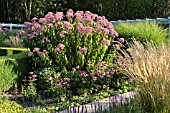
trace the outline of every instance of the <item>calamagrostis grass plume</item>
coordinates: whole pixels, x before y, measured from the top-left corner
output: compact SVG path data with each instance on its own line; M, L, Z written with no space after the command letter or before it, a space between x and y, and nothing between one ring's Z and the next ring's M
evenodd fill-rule
M24 44L23 40L16 36L10 36L9 38L5 40L5 44L9 45L11 47L24 47Z
M132 45L131 43L130 48L129 47L126 51L122 51L124 55L128 60L129 63L127 71L128 76L135 82L139 91L139 95L141 99L141 104L144 109L146 112L159 113L169 113L170 111L170 47L165 46L163 45L159 48L155 48L152 43L147 42L145 46L144 46L139 42L134 40L134 44Z

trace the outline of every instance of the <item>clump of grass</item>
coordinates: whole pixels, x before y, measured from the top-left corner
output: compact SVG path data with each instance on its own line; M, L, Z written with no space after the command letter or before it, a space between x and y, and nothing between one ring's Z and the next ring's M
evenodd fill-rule
M12 47L24 47L24 43L23 40L16 36L11 36L7 39L5 39L4 43L9 46Z
M141 105L144 110L149 113L169 113L170 111L170 84L170 47L164 46L160 46L159 50L154 47L152 43L147 42L144 47L139 41L132 41L135 43L130 48L123 52L126 58L128 58L129 64L127 72L129 76L137 85L137 87L139 91Z
M115 25L114 28L119 34L120 37L124 37L126 40L126 41L130 42L131 41L133 37L138 41L139 41L144 44L145 43L147 42L145 41L149 41L149 42L153 41L154 45L159 46L163 43L167 43L168 41L168 34L167 29L163 29L163 27L153 22L139 22L135 23L120 23L119 25Z

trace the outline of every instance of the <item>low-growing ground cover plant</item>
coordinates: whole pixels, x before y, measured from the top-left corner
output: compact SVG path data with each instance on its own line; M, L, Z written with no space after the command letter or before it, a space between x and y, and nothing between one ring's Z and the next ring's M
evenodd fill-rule
M26 77L24 81L29 84L26 89L23 89L23 94L30 99L30 97L35 97L35 92L38 90L43 90L46 95L54 97L54 102L61 102L65 104L64 106L68 105L68 103L74 106L76 98L77 97L87 98L98 93L106 97L114 93L112 92L119 90L119 94L130 89L129 87L128 78L123 72L126 67L126 59L119 61L117 58L117 51L119 51L123 45L124 39L118 37L118 33L114 29L112 23L107 20L104 16L99 16L88 11L78 11L74 13L71 9L66 12L66 16L61 12L54 13L50 12L43 18L33 18L31 22L25 22L26 29L18 31L19 37L25 37L25 42L30 51L28 54L30 60L30 64L32 68L29 73L29 76ZM30 90L31 92L27 91Z

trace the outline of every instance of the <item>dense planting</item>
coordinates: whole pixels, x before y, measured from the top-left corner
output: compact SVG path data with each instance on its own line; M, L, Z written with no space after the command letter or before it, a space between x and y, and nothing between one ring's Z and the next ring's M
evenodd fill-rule
M123 72L126 67L126 60L119 61L116 57L117 52L123 46L124 40L123 38L118 38L118 33L114 29L112 23L107 20L104 16L99 16L88 11L78 11L74 13L71 9L66 12L66 16L62 12L58 12L54 14L50 12L43 18L33 18L31 23L29 22L25 22L26 27L24 30L20 30L18 33L21 37L25 36L25 41L27 46L30 50L28 55L32 69L29 73L29 77L26 78L31 86L28 86L23 92L24 95L29 98L31 97L34 98L38 96L35 93L37 89L43 89L47 95L53 95L58 103L59 102L69 100L73 101L71 97L78 96L83 96L85 97L103 91L111 92L119 89L121 93L121 91L129 91L128 87L123 87L127 85L127 79Z

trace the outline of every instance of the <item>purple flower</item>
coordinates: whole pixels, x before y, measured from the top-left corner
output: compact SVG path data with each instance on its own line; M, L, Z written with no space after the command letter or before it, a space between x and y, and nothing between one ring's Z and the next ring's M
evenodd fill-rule
M112 28L113 29L109 29L109 35L114 37L118 37L118 33Z
M61 31L60 34L61 37L65 37L66 36L64 35L69 33L66 31Z
M110 45L110 41L108 40L102 40L103 45L105 46L109 46Z
M57 46L60 50L64 49L65 45L61 43L60 42Z
M43 53L47 55L48 54L50 53L46 50L43 50Z
M34 37L34 35L32 34L27 34L26 38L29 39L35 38Z
M93 81L96 81L98 77L93 77Z
M84 12L82 11L78 11L74 14L75 20L81 20L83 16L82 16Z
M109 34L109 30L105 28L102 28L101 30L102 34Z
M64 16L63 12L56 12L56 14L54 14L55 21L62 20Z
M39 52L40 48L35 47L33 50L33 52Z
M46 18L40 18L38 22L41 23L47 23L47 22Z
M117 40L121 43L124 43L124 38L120 38Z
M53 26L53 24L52 23L48 23L47 25L46 23L47 28L52 28Z
M48 38L44 37L42 39L42 43L46 43L45 42L49 43L50 41Z
M46 55L42 52L38 52L38 55L41 56Z
M54 14L52 12L48 12L45 16L45 23L50 23L54 21ZM44 23L44 22L43 21L43 23Z
M59 52L60 51L60 47L59 49L58 47L54 49L55 52Z
M34 19L33 17L31 21L34 22L38 20L38 18L34 17Z
M33 24L32 22L31 29L31 30L38 29L42 26L38 23L34 22Z
M25 30L19 30L17 33L18 37L20 35L22 35L26 33Z
M113 24L111 22L107 22L109 23L106 23L106 28L111 29L113 28Z
M72 9L69 9L66 13L66 17L69 18L73 18L74 14L72 13L74 13Z
M117 49L118 50L122 49L121 48L119 44L113 44L113 47Z
M85 55L86 55L87 51L86 48L80 48L80 52Z
M72 24L66 21L64 21L64 26L66 30L71 30L73 26L72 25Z
M29 52L28 55L28 57L31 57L33 54L33 52Z

